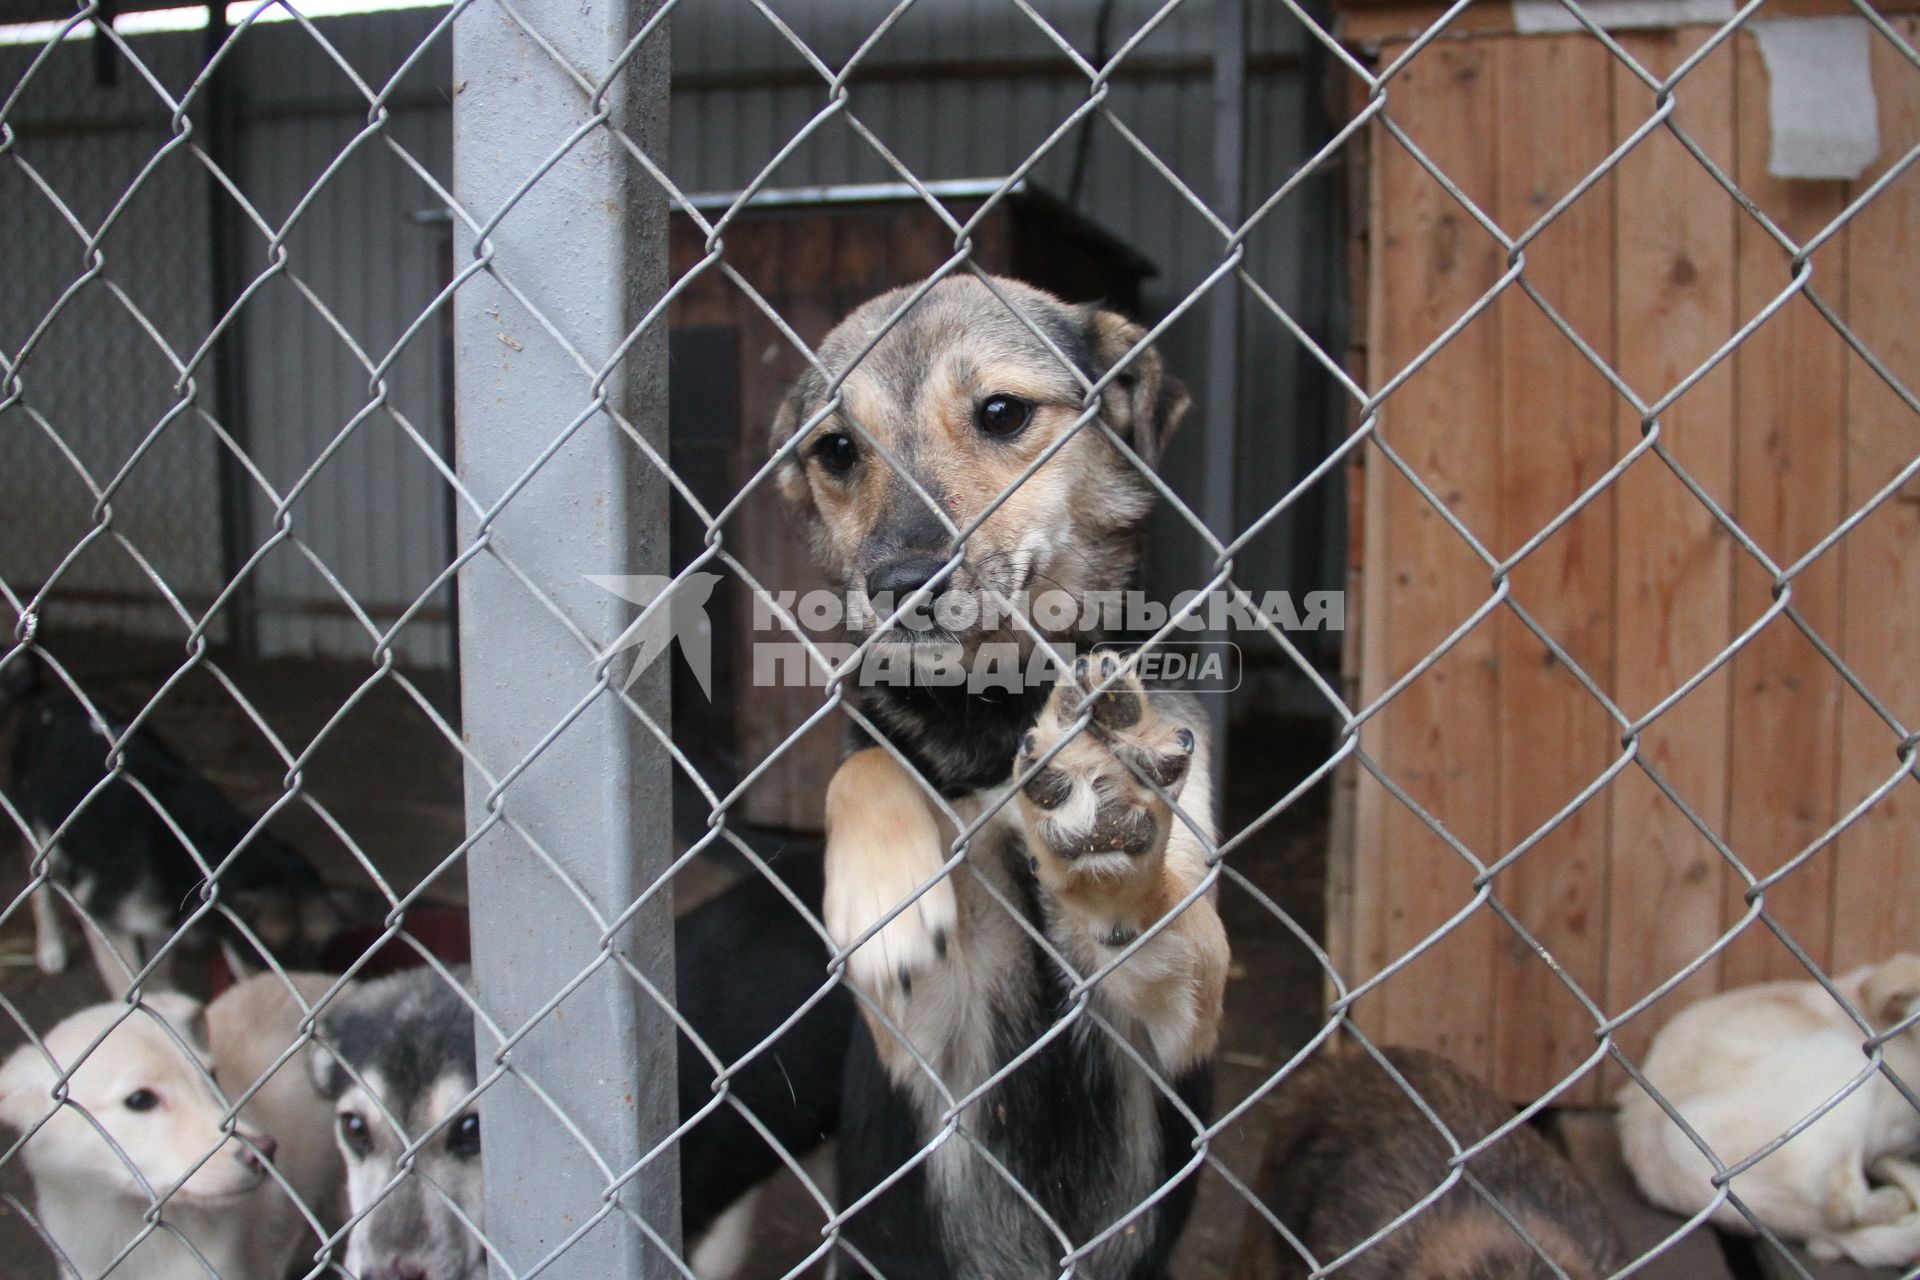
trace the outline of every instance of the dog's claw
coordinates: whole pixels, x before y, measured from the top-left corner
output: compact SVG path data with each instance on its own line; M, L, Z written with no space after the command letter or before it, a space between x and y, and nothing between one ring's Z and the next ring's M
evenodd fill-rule
M1125 747L1116 748L1117 752L1137 768L1141 776L1150 780L1164 790L1170 789L1183 779L1190 766L1195 743L1191 731L1183 727L1176 732L1174 745L1171 749L1159 752L1141 751Z
M1123 677L1113 683L1094 700L1091 710L1094 723L1107 730L1124 730L1136 724L1141 718L1143 706L1137 683L1130 677ZM1101 652L1096 679L1086 683L1090 693L1092 686L1112 680L1122 669L1123 659L1110 652Z

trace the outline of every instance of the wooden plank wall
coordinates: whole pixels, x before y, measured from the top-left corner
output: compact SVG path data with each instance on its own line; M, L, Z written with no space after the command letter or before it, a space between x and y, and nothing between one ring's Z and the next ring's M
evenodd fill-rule
M1856 673L1911 730L1920 718L1920 553L1920 483L1912 481L1851 534L1841 548L1842 655ZM1909 781L1891 793L1840 838L1834 893L1834 964L1844 968L1866 963L1920 937L1920 795ZM1920 262L1920 187L1907 176L1885 191L1848 228L1847 315L1856 334L1910 390L1920 383L1920 340L1911 319L1913 263ZM1916 427L1912 411L1860 360L1847 364L1846 507L1855 508L1891 481L1916 454ZM1891 776L1896 765L1886 729L1861 700L1847 693L1840 709L1839 794L1848 808ZM1881 169L1920 143L1920 99L1910 67L1892 50L1877 46L1873 51L1882 136ZM1920 19L1897 19L1894 25L1910 43L1920 40Z
M1428 819L1488 864L1535 833L1622 754L1620 729L1538 638L1502 607L1366 724L1361 746L1426 817L1362 770L1331 923L1335 959L1353 982L1418 953L1355 1009L1369 1035L1445 1051L1517 1100L1535 1098L1570 1077L1595 1047L1593 1020L1553 969L1484 907L1430 948L1421 945L1472 899L1471 870ZM1790 258L1664 128L1649 136L1526 249L1525 277L1644 400L1664 395L1788 285ZM1793 563L1920 453L1920 421L1802 298L1795 298L1660 418L1663 445L1779 565ZM1497 559L1521 547L1642 438L1640 416L1519 290L1509 290L1385 403L1381 435ZM1773 581L1656 457L1644 457L1513 570L1511 595L1628 714L1637 719L1705 665L1771 604ZM1642 734L1641 755L1756 875L1781 867L1896 771L1896 737L1784 617ZM1633 765L1493 882L1493 894L1606 1012L1624 1010L1712 946L1746 912L1743 881L1682 810ZM1531 225L1655 110L1654 94L1589 36L1485 36L1432 44L1391 84L1389 113L1474 202L1511 235ZM1376 388L1397 374L1501 275L1506 254L1396 141L1376 126L1369 151L1366 375ZM1358 697L1370 702L1423 659L1495 589L1489 569L1377 449L1363 458ZM1920 712L1920 484L1911 484L1793 582L1794 606L1910 727ZM1910 780L1768 895L1768 912L1822 965L1852 967L1920 938L1920 785ZM1750 35L1711 53L1676 90L1678 124L1788 235L1803 239L1831 221L1865 185L1770 178L1766 72ZM1920 386L1920 347L1901 305L1920 281L1920 169L1900 180L1815 256L1813 285L1899 377ZM1757 925L1621 1034L1629 1053L1641 1051L1658 1023L1709 990L1800 972L1788 949ZM1884 166L1920 141L1920 73L1890 50L1875 52ZM1621 35L1636 60L1663 76L1700 47L1705 30ZM1617 1080L1595 1071L1561 1096L1597 1103Z

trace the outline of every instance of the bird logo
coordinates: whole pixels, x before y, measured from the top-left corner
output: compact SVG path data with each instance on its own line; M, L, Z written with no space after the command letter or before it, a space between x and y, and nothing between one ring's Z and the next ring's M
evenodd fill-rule
M712 624L705 607L722 578L719 574L696 572L674 577L663 575L583 575L592 583L641 607L641 612L596 660L596 666L629 649L635 650L633 663L622 687L627 689L676 640L703 694L711 701L712 651Z

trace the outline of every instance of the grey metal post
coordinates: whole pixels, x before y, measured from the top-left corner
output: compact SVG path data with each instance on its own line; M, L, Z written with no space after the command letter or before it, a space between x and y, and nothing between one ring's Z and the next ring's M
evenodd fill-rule
M206 85L205 108L197 121L201 142L211 167L207 179L207 251L212 323L229 316L243 289L242 245L232 198L222 180L246 187L249 178L242 171L243 150L237 143L239 96L235 88L242 68L230 59L214 72ZM223 445L216 450L222 574L232 584L255 550L260 536L255 527L253 481L240 457ZM244 322L235 316L214 343L211 393L213 415L242 454L250 449L252 429L246 397L247 351ZM259 644L258 575L251 574L236 583L224 609L227 642L240 658L257 657ZM224 6L211 4L202 47L209 62L220 52L231 34ZM112 50L112 43L102 38L97 47L103 56Z
M1230 541L1235 533L1235 460L1237 456L1241 355L1241 289L1237 277L1230 272L1215 284L1207 301L1208 355L1205 370L1205 416L1199 515L1220 541ZM1244 213L1246 22L1246 0L1221 0L1215 25L1211 94L1214 113L1214 210L1223 221L1236 226ZM1216 774L1227 766L1227 698L1208 698ZM1210 580L1214 571L1212 551L1202 546L1201 582Z
M609 938L599 922L615 920L671 861L669 763L556 611L602 653L631 619L632 607L582 576L668 571L666 485L604 412L592 412L600 370L666 283L666 202L605 127L590 130L522 192L599 105L567 68L597 86L654 5L637 0L572 0L514 7L559 56L551 55L500 6L482 0L455 22L455 194L466 213L483 225L514 201L480 247L461 224L456 271L483 257L490 265L459 286L455 316L457 443L460 475L478 503L491 508L567 432L569 437L490 521L461 511L461 547L485 546L460 573L462 726L474 759L497 780L531 759L499 793L470 768L466 782L469 830L493 823L470 852L470 904L478 1000L508 1033L532 1023L482 1102L487 1234L496 1251L493 1276L529 1274L619 1280L677 1273L627 1215L637 1214L678 1251L677 1162L669 1151L624 1187L610 1211L610 1188L676 1123L674 1027L609 953L616 949L666 994L673 993L671 898L665 893ZM666 146L667 52L664 30L652 36L604 95L609 124L660 158ZM665 321L636 341L603 385L612 405L665 453ZM660 724L667 723L666 665L659 662L631 691ZM483 1023L477 1048L483 1078L500 1056ZM592 974L551 1010L553 998L587 970Z

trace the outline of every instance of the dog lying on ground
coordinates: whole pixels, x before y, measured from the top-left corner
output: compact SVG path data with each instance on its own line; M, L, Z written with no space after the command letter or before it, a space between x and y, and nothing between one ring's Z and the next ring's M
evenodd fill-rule
M886 1278L1051 1276L1071 1250L1079 1277L1160 1278L1191 1205L1193 1124L1183 1113L1205 1114L1229 958L1211 894L1185 902L1203 880L1214 805L1204 718L1192 699L1147 692L1111 651L1078 663L1073 678L1005 692L923 682L862 685L859 706L912 766L862 738L826 794L828 932L852 953L846 974L869 1003L849 1060L838 1178L847 1205L906 1171L847 1221L840 1243ZM879 644L918 663L936 648L970 657L991 642L1034 648L1018 624L990 623L984 604L1054 588L1076 603L1131 586L1137 528L1151 509L1153 488L1107 432L1152 466L1188 402L1134 323L1004 279L993 282L1019 315L976 277L939 281L896 325L881 330L910 291L895 291L857 308L818 347L822 366L801 377L773 427L778 477L828 579L885 619L897 604L911 607ZM947 875L956 830L930 799L936 793L967 823L1002 803ZM1075 983L1122 958L1065 1034L1047 1033L1076 1009ZM1094 422L1062 441L1083 410L1085 383L1107 377ZM920 1158L946 1125L949 1106L992 1081L956 1118L963 1129ZM1098 639L1082 614L1048 639L1077 645ZM951 523L963 528L995 504L952 567ZM1047 957L1028 930L1041 934L1073 971Z
M345 1262L359 1280L486 1280L484 1213L480 1123L484 1100L460 1106L477 1079L473 1007L433 970L414 969L368 983L328 1008L310 1061L316 1085L334 1101L351 1210L362 1218L351 1232ZM825 946L815 931L760 874L750 872L744 880L675 922L679 1011L721 1061L732 1064L779 1028L825 981ZM740 1099L796 1159L820 1145L836 1127L842 1063L853 1022L850 999L837 988L731 1080L732 1097ZM683 1230L694 1272L704 1280L721 1280L746 1260L745 1215L728 1209L782 1167L779 1156L731 1105L721 1105L680 1139ZM710 1102L713 1073L705 1057L682 1035L677 1062L679 1109L686 1116ZM789 888L817 911L820 890L816 865L797 858L781 867ZM408 1140L428 1135L408 1175L382 1197Z
M264 976L237 987L206 1008L179 993L154 993L129 1014L124 1004L100 1004L67 1017L44 1036L45 1049L23 1045L0 1068L0 1121L26 1135L22 1154L34 1186L35 1218L46 1238L84 1278L97 1276L126 1251L113 1275L136 1280L204 1280L209 1271L236 1280L280 1280L304 1245L309 1252L339 1224L341 1165L332 1149L330 1111L297 1062L290 1059L242 1108L230 1137L222 1129L229 1106L210 1084L209 1069L232 1097L246 1091L294 1041L302 1013L274 976ZM51 1097L61 1071L72 1068L65 1105ZM302 976L303 995L316 996L331 982ZM158 1225L145 1237L145 1214L161 1199ZM307 1222L308 1211L317 1217L320 1235Z
M264 828L248 838L255 822L239 812L220 790L178 758L156 734L144 727L124 738L124 773L102 788L110 742L127 734L127 724L110 716L103 728L76 697L59 693L33 699L24 706L13 753L10 797L31 825L34 843L48 851L48 875L71 894L88 919L84 933L107 990L117 993L201 907L206 867L218 869L218 904L161 957L149 985L170 986L174 961L183 944L198 951L217 939L247 961L259 951L227 914L229 910L286 968L312 967L341 919L317 871L296 851ZM44 884L32 894L36 961L44 973L63 971L69 958L55 889Z
M1741 1162L1816 1111L1867 1067L1863 1032L1823 988L1810 980L1773 982L1722 993L1686 1008L1658 1033L1643 1065L1645 1077L1727 1166ZM1770 1230L1806 1243L1817 1258L1845 1256L1865 1265L1908 1265L1920 1254L1920 1113L1885 1075L1876 1071L1834 1108L1729 1183L1731 1189ZM1716 1195L1710 1162L1636 1082L1628 1082L1617 1096L1623 1154L1643 1194L1656 1205L1689 1216L1706 1207ZM1834 983L1840 994L1880 1032L1895 1028L1920 1009L1920 954L1908 953L1848 974ZM1884 1043L1884 1063L1915 1093L1920 1095L1920 1026L1910 1026ZM1710 1216L1715 1224L1748 1234L1754 1228L1736 1208L1723 1202Z
M1300 1068L1277 1088L1278 1111L1255 1188L1261 1200L1322 1266L1332 1263L1430 1194L1447 1177L1454 1148L1371 1056L1319 1057ZM1547 1280L1556 1276L1546 1257L1571 1280L1609 1276L1622 1262L1611 1225L1568 1162L1537 1131L1522 1125L1465 1166L1528 1232L1530 1244L1463 1180L1334 1274L1353 1280ZM1464 1148L1513 1119L1515 1112L1478 1082L1435 1054L1395 1047L1384 1055ZM1232 1280L1304 1280L1313 1268L1259 1212L1249 1212Z

